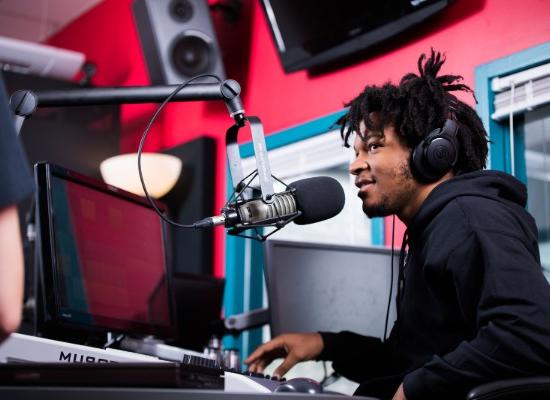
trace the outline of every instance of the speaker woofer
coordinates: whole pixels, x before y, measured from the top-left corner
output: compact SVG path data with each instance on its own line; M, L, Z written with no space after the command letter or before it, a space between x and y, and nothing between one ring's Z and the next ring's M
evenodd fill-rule
M208 39L197 33L187 32L175 39L171 53L172 62L175 70L183 76L193 76L204 73L209 72L211 69L213 54L213 47Z

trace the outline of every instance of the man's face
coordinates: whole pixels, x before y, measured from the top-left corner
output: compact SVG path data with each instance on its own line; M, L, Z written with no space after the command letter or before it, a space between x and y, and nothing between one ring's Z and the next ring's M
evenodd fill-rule
M368 131L362 122L361 127L361 135L356 135L354 146L356 157L350 166L350 173L356 177L355 183L359 190L358 196L363 200L363 210L368 217L385 216L395 214L400 216L408 205L414 202L414 198L418 190L418 184L412 175L409 164L410 150L398 135L393 126L386 126L383 131Z

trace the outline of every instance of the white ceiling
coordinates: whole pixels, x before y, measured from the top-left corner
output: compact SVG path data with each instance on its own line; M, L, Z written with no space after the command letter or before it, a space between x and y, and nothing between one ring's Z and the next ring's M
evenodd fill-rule
M103 0L0 0L0 36L4 36L24 40L35 42L42 42L50 36L102 1Z

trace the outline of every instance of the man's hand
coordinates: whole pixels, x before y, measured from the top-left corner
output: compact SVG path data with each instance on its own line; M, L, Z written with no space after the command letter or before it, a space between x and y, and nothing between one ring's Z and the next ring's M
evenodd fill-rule
M273 375L281 377L297 363L303 361L315 359L322 351L324 346L320 333L296 333L294 334L283 334L268 342L258 347L245 361L249 368L249 371L261 373L274 359L284 357L284 360L278 368L274 371Z
M403 388L403 384L401 384L394 395L392 399L393 400L406 400L406 399Z

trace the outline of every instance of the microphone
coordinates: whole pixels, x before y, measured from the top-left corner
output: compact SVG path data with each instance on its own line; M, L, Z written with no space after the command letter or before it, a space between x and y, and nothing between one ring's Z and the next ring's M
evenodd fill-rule
M338 181L333 178L324 176L299 180L288 185L289 191L273 194L270 204L259 198L234 202L225 207L220 215L203 219L193 224L193 228L208 228L223 225L227 228L246 229L250 227L284 225L292 219L296 224L301 225L319 222L333 217L341 211L345 203L344 191Z

